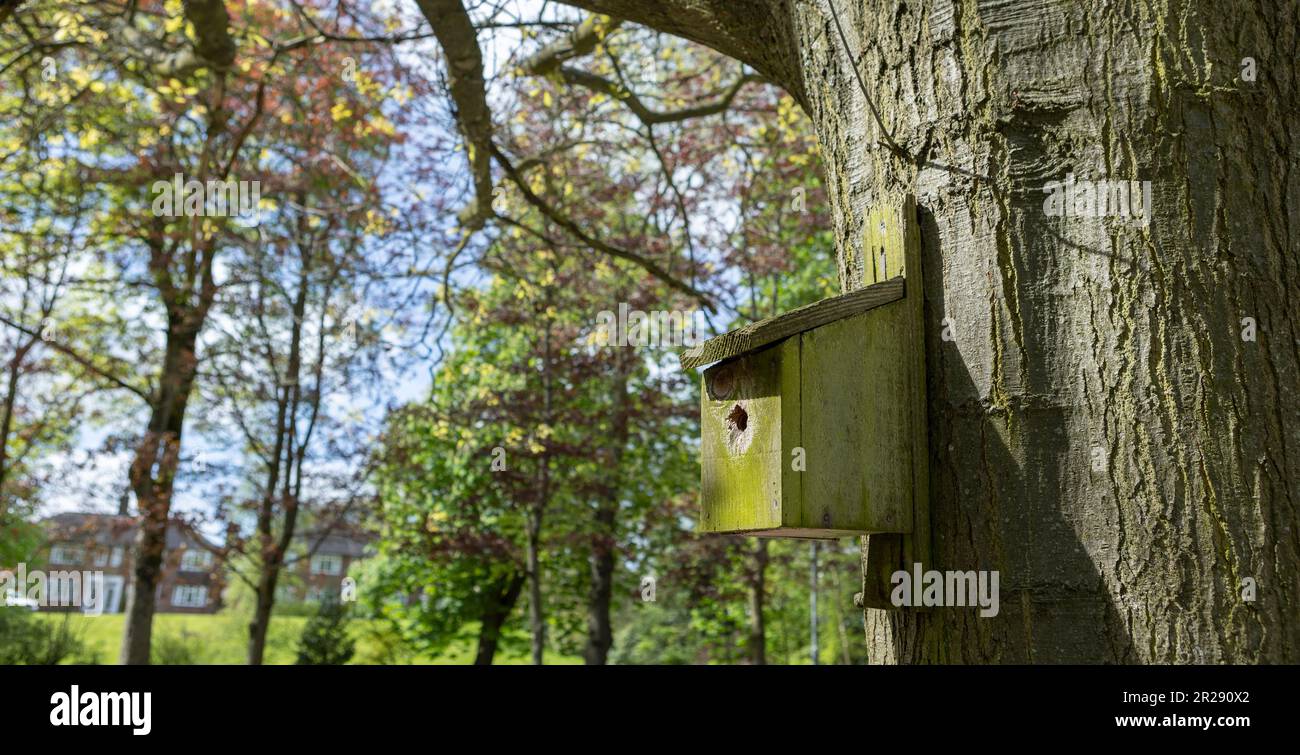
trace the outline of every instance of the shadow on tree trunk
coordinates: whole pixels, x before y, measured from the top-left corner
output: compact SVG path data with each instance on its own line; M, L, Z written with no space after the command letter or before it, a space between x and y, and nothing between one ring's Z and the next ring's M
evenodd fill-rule
M1059 471L1066 454L1089 454L1089 449L1068 447L1064 408L1032 405L1032 396L1015 396L1021 425L1008 422L1009 413L994 408L980 394L961 353L960 328L954 341L943 340L944 306L943 254L935 218L919 206L925 290L932 561L923 569L999 571L999 612L983 619L975 606L865 611L871 663L1121 663L1131 660L1131 643L1095 563L1058 504L1063 480ZM1013 436L1024 453L1017 457L1003 440ZM1038 315L1022 306L1020 315L1027 323Z

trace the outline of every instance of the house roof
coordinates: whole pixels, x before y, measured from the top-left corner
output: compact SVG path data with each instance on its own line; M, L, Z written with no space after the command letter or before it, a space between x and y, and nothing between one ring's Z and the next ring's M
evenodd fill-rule
M135 517L101 514L79 513L62 513L46 518L44 522L50 541L91 542L106 546L129 545L135 536L136 521Z
M44 520L50 542L91 542L107 547L132 545L136 532L139 517L94 513L69 513L56 514ZM373 536L357 528L344 525L337 525L331 528L304 531L295 535L294 540L303 547L315 554L345 556L351 558L360 558L366 555ZM217 547L180 519L174 518L168 524L165 549L170 550L194 546L213 549Z
M336 529L322 532L305 532L301 534L300 541L303 546L315 554L326 555L340 555L352 558L363 557L372 538L367 533Z
M68 512L55 515L44 520L51 541L91 542L106 546L130 546L134 540L139 517L110 514ZM195 546L213 549L217 547L187 524L175 517L168 522L165 549L172 550L184 547Z

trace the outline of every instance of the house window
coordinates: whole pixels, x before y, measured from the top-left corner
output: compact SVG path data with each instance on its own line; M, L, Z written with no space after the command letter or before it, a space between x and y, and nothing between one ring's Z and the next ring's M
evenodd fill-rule
M51 548L50 560L52 564L61 565L69 565L82 563L83 553L81 548L68 545L56 545Z
M312 557L310 564L310 570L313 575L338 575L342 573L342 557L339 555L327 554L319 554Z
M95 550L93 560L95 566L100 567L108 566L115 567L120 567L123 561L124 549L120 546L116 546L109 549L99 549Z
M201 608L207 605L207 586L179 585L174 588L171 602L174 607Z
M181 557L180 570L184 572L202 572L206 571L210 568L212 561L212 553L201 550L186 550Z

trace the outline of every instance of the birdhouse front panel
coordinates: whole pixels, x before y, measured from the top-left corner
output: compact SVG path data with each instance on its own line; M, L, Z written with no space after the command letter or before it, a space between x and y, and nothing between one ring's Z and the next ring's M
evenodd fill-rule
M800 517L800 479L786 462L800 443L800 392L798 339L792 339L712 367L704 373L702 394L702 495L701 530L708 532L739 532L775 529Z

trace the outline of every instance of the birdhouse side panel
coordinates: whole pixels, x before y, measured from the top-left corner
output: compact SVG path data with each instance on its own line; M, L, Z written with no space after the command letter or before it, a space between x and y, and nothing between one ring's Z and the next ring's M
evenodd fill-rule
M806 332L802 336L801 388L802 396L802 436L807 459L803 483L803 527L864 532L910 532L912 527L912 440L908 425L907 309L901 301Z

